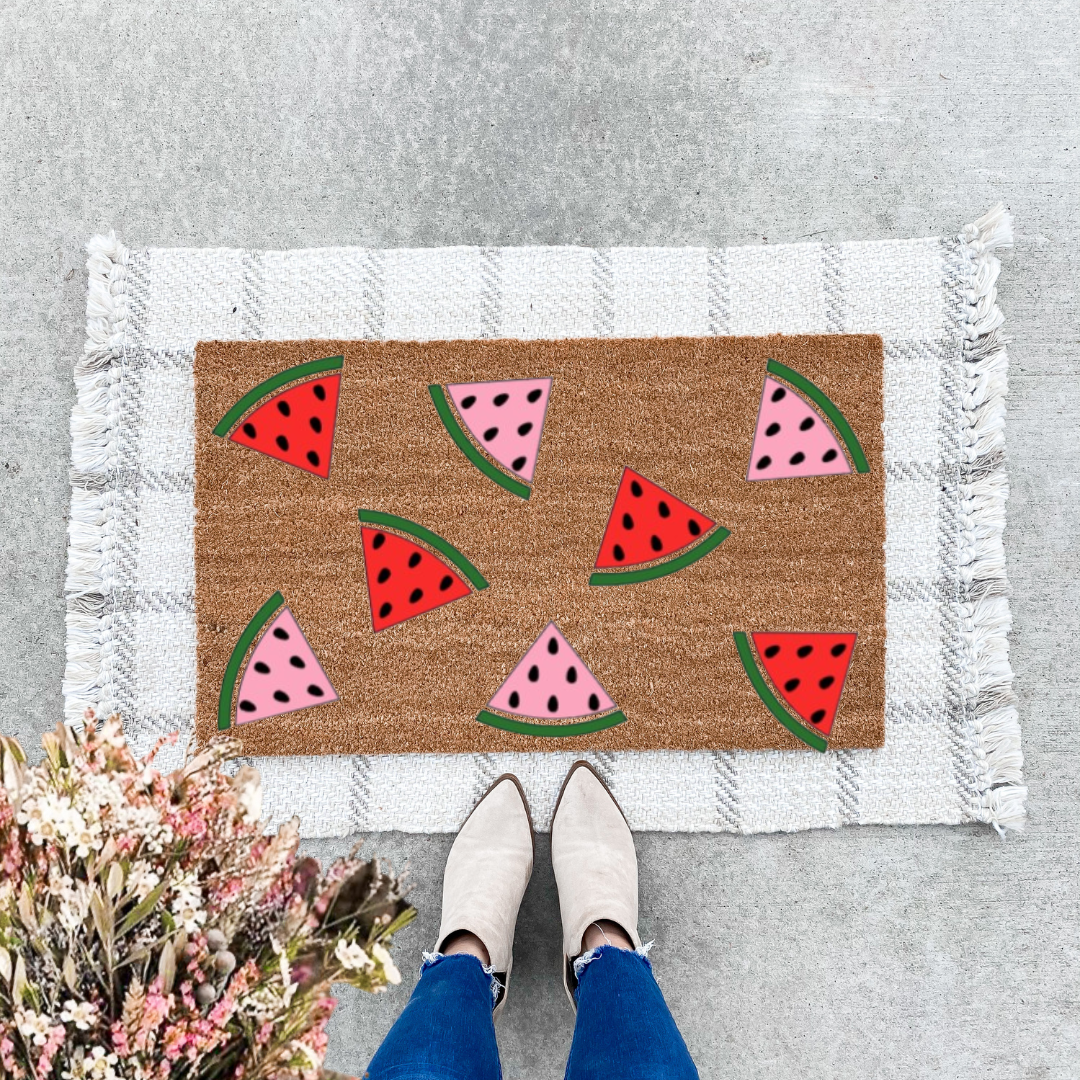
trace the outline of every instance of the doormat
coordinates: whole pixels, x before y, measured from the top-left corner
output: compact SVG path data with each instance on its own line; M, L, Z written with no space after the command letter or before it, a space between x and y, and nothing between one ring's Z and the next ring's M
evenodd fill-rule
M90 241L87 352L76 368L68 595L67 717L78 724L85 708L120 712L136 750L171 732L238 730L265 779L270 817L300 815L308 837L367 830L454 831L494 775L516 771L544 828L568 764L584 755L605 775L636 829L755 832L872 823L980 821L1015 828L1023 821L1020 738L1007 651L1009 616L1003 554L1005 354L994 251L1012 242L1009 216L999 207L953 238L720 249L485 248L276 251L126 248L110 235ZM724 398L695 393L704 378L725 382ZM392 447L371 445L373 423L392 435ZM686 421L723 420L689 437ZM697 681L709 712L689 707Z
M396 342L202 342L195 354L195 549L199 736L230 728L251 754L416 753L841 748L881 746L885 721L885 476L882 460L882 343L875 335ZM274 593L298 624L279 658L259 657L284 629L257 615ZM754 653L747 671L737 642Z

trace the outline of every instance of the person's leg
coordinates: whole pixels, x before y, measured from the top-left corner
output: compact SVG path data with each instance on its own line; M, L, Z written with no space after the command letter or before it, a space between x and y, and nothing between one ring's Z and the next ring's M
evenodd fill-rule
M576 991L577 1019L566 1071L566 1080L698 1080L698 1073L654 977L648 960L639 952L609 944L582 954L575 966L579 973Z
M578 761L566 777L551 825L552 862L558 888L563 928L563 968L565 987L579 1015L565 1077L569 1080L697 1080L697 1071L651 972L638 934L637 862L632 833L614 797L590 765Z
M492 1014L494 1002L492 975L475 955L461 954L427 956L417 985L408 1003L375 1055L364 1075L365 1080L500 1080L501 1071Z

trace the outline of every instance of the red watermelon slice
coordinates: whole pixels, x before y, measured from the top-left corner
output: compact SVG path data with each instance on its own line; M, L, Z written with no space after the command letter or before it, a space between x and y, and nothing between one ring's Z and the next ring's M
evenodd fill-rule
M552 621L529 648L477 718L482 723L516 733L558 737L596 732L625 722L626 718L588 667ZM575 723L551 724L551 720L569 720Z
M611 585L641 582L670 574L701 559L730 535L729 531L637 472L627 467L623 473L595 563L596 569L618 568L614 573L594 573L589 580L592 585Z
M441 421L454 442L476 468L507 490L525 499L529 499L550 395L553 381L550 376L514 379L429 386L429 392ZM450 407L447 397L452 400L457 414ZM478 450L481 446L493 461Z
M290 609L282 606L285 598L277 591L259 610L240 636L227 665L219 700L218 727L224 731L234 722L240 724L271 718L306 708L336 702L338 696ZM232 710L233 695L243 660L255 638L259 638L244 672L236 696L236 712Z
M342 357L333 357L299 365L281 372L252 389L233 406L214 429L219 436L326 479L329 474L341 381Z
M757 655L756 661L745 633L735 632L735 642L746 672L759 696L776 718L801 739L817 749L824 750L833 726L857 638L857 633L756 632L751 635ZM762 676L760 668L764 670L779 696L788 707L782 705Z
M858 473L869 472L869 466L855 433L834 403L814 384L792 369L770 359L767 364L767 372L753 442L747 480L787 479L852 473L852 463Z
M455 547L425 527L394 515L362 509L359 514L373 629L378 632L467 596L472 591L467 580L477 589L485 589L488 583L468 559Z

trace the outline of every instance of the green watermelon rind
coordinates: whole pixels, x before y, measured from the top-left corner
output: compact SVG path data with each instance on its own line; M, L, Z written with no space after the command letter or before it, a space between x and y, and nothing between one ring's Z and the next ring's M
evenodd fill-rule
M284 603L284 598L281 592L277 590L264 604L246 626L234 648L226 668L219 700L217 725L219 730L226 730L232 726L232 700L237 679L244 659L252 643L266 624Z
M407 533L438 551L453 563L470 581L477 590L488 588L489 583L472 563L454 546L434 532L416 523L389 513L361 508L357 511L361 524L375 525Z
M742 664L750 681L761 700L777 720L794 735L814 750L824 753L828 747L827 741L818 733L808 728L797 718L790 713L771 691L757 665L746 632L735 631L733 635Z
M767 362L767 373L782 378L811 398L814 403L824 412L837 430L845 444L858 473L868 473L871 469L858 439L850 425L839 409L818 387L795 370L770 358Z
M228 411L214 429L214 434L225 438L245 415L265 398L286 385L311 376L331 371L340 371L343 367L343 356L336 356L319 360L309 361L284 370L260 383L237 401Z
M507 475L491 463L479 452L454 418L442 386L438 384L433 384L428 387L431 398L441 421L451 438L462 452L477 469L508 491L527 501L531 495L531 489L525 484Z
M627 718L621 710L599 716L592 719L568 724L544 724L510 719L482 709L476 717L478 722L517 734L554 738L562 738L593 733L613 727L626 722Z
M638 569L629 568L625 570L594 572L589 579L589 584L597 586L614 586L638 583L657 579L679 571L696 562L720 545L732 533L727 529L719 525L715 531L708 535L701 542L669 561Z

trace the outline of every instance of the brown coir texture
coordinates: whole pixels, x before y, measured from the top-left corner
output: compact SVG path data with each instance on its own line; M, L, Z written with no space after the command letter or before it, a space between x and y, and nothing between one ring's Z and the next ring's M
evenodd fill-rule
M732 631L857 631L858 640L830 746L879 747L884 740L885 610L882 343L877 336L829 336L533 341L347 342L206 342L196 351L196 606L198 625L197 727L203 739L213 733L223 674L235 643L252 616L276 589L282 592L341 698L338 702L235 728L249 754L277 754L802 748L759 701L738 659ZM429 395L428 383L552 376L554 380L531 500L524 500L493 483L469 462L444 430ZM527 648L553 619L624 712L629 722L597 734L561 739L515 735L482 725L474 719ZM259 382L292 365L343 353L342 391L329 481L213 435L213 428L232 404ZM870 473L761 483L745 480L768 358L790 366L817 384L839 407L857 433L871 466ZM630 466L733 532L715 551L678 573L636 586L596 587L588 583L623 467ZM489 580L491 587L377 634L372 629L357 508L382 510L424 525L455 545Z

